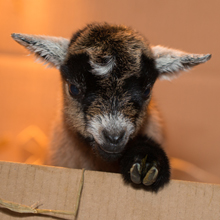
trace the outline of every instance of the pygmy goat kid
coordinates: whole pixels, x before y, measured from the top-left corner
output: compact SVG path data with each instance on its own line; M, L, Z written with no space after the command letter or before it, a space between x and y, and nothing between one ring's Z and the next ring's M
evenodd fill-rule
M61 74L63 91L63 98L62 109L53 132L49 159L46 164L66 167L115 172L121 172L126 182L145 185L148 190L156 191L169 182L170 174L169 161L163 149L163 129L160 121L160 117L152 97L152 89L156 79L170 79L178 75L180 71L185 70L209 60L212 55L189 54L181 51L158 46L150 46L147 40L137 32L125 26L110 25L106 23L99 24L93 23L76 32L71 39L21 34L12 34L13 39L47 63L59 69Z

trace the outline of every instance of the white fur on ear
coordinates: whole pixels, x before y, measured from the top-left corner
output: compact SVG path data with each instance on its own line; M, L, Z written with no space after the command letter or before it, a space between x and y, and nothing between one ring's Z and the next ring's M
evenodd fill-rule
M171 80L171 79L176 77L179 73L181 71L185 71L199 64L203 63L207 61L211 58L211 54L192 54L186 53L182 51L168 48L160 46L153 46L151 48L153 52L155 59L156 63L156 67L159 71L160 74L159 79Z
M35 54L41 60L46 64L49 64L49 66L53 66L59 69L64 60L66 56L67 50L68 50L69 40L64 38L59 37L38 36L36 35L18 34L15 33L11 35L14 40L28 49L30 52Z

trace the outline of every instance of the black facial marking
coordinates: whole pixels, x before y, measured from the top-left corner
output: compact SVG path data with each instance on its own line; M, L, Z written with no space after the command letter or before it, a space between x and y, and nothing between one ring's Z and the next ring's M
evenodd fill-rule
M89 55L85 53L78 53L80 54L75 54L71 55L65 64L61 66L61 74L65 81L75 86L79 89L81 94L78 96L73 96L74 99L81 103L81 110L86 114L88 109L93 101L97 98L97 94L101 92L97 89L101 86L98 83L99 79L100 78L91 73L91 67L89 63Z
M134 75L124 80L123 89L123 91L127 91L127 92L130 96L130 101L132 104L133 108L137 110L137 112L141 112L144 101L148 98L155 81L158 75L158 73L156 69L155 70L154 60L152 60L144 55L142 55L141 64L140 74L138 75Z
M136 110L140 110L143 102L142 97L142 89L144 85L143 81L144 80L139 77L135 75L130 77L126 79L125 79L123 87L123 91L126 91L127 93L130 97L130 102Z
M89 64L89 55L88 55L85 53L80 53L78 54L70 55L70 56L64 65L60 66L62 67L60 68L62 77L67 81L76 81L79 83L84 81L87 74L90 70L91 68Z
M145 83L150 83L148 84L153 85L157 78L159 74L159 73L155 66L155 60L152 58L150 58L144 54L142 54L141 59L141 74L145 79Z

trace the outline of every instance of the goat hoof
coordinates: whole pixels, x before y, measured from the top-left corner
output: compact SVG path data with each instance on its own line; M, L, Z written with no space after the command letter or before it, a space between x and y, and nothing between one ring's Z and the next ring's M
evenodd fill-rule
M139 163L135 163L135 165L134 163L130 170L130 177L132 182L136 184L140 184L142 182L141 179L141 167Z
M130 170L130 177L132 182L136 184L144 184L145 186L149 186L153 184L156 180L158 176L158 171L157 164L154 160L152 163L147 163L147 156L141 160L140 163L137 162L133 164Z
M151 167L149 171L147 173L143 179L143 184L147 186L149 186L153 184L156 180L158 175L158 169L154 166L152 167Z

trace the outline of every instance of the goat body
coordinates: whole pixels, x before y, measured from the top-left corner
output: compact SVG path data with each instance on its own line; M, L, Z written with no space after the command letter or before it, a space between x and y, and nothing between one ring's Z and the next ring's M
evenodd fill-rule
M169 161L163 148L164 139L160 116L152 96L152 89L156 79L171 79L178 75L180 71L189 69L194 66L205 62L210 59L211 55L189 54L181 51L158 46L150 46L147 40L133 29L120 25L110 25L106 23L99 24L93 23L75 33L71 39L21 34L12 34L13 39L25 47L45 62L60 70L63 90L63 95L61 110L54 128L49 157L47 163L58 166L115 172L121 172L125 180L137 184L141 184L152 191L156 191L170 181L170 170Z

